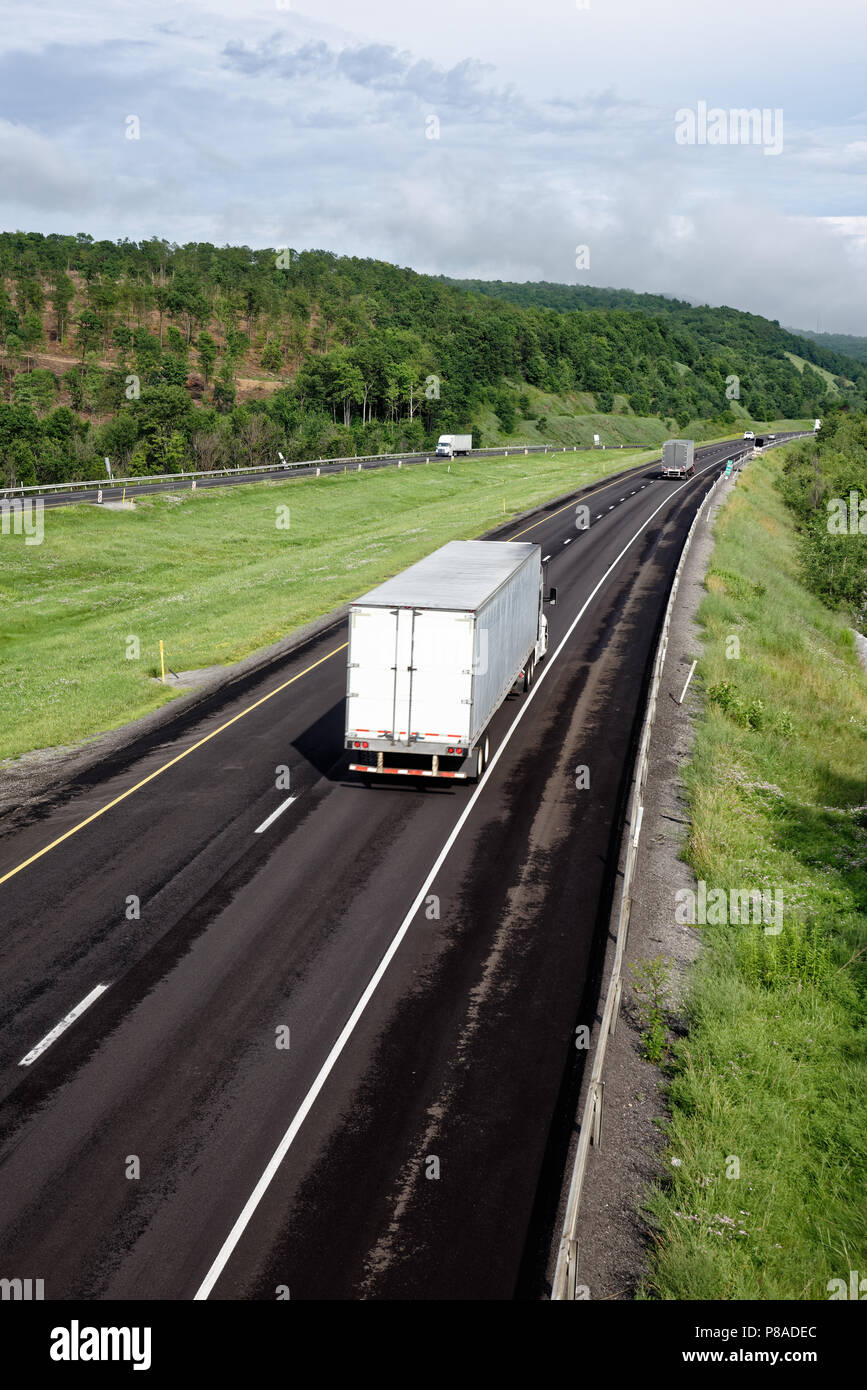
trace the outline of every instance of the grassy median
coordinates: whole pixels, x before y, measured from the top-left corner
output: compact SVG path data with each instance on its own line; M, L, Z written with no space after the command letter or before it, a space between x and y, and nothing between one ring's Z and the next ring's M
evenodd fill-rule
M652 1197L648 1208L655 1241L645 1296L667 1299L827 1299L829 1281L867 1273L864 1194L867 1175L867 1070L865 1066L865 995L867 956L867 679L859 668L847 622L824 607L800 582L793 520L773 485L783 459L778 453L753 462L720 514L701 618L705 640L700 669L706 701L687 778L691 818L688 856L697 877L711 887L783 891L783 931L767 934L761 925L705 926L689 1004L689 1034L673 1047L666 1180Z
M88 505L45 510L43 544L27 546L24 535L0 535L0 758L9 758L33 749L72 744L150 711L173 696L150 679L159 672L159 639L164 640L167 663L177 672L234 661L268 645L408 565L449 539L474 537L512 515L594 479L652 459L655 451L617 451L452 461L261 484L153 495L137 501L134 511L119 513Z

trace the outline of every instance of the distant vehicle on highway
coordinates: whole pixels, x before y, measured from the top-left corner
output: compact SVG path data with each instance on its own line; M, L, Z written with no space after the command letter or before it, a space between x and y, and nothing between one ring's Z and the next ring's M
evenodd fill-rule
M743 436L743 440L755 440L755 433L750 430L745 430Z
M661 477L666 478L684 478L695 474L694 453L694 441L690 439L673 439L665 442L662 447L662 458Z
M822 423L821 419L814 419L814 432L818 432L821 428Z
M366 775L390 774L479 780L489 762L489 722L519 679L527 692L548 646L548 622L543 610L543 572L540 547L527 542L452 541L350 604L345 746L364 761L350 762L350 770Z
M773 440L777 437L775 433L769 433L767 437L768 441Z
M472 434L444 434L439 437L436 449L436 457L453 457L469 454L472 448Z
M756 436L754 442L754 448L757 450L761 450L764 446L766 441L764 436Z

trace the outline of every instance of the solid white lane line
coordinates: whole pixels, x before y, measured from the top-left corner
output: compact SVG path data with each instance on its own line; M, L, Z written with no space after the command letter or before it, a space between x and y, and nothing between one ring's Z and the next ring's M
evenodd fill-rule
M254 833L258 834L262 833L276 820L278 816L294 802L298 799L296 796L290 796L257 828Z
M28 1066L40 1056L77 1018L81 1016L98 997L110 987L102 984L97 986L69 1013L19 1062L19 1066Z
M194 1301L206 1300L213 1289L274 1177L389 966L438 873L464 826L503 752L593 599L629 549L659 512L668 505L673 496L689 484L685 482L670 492L627 542L592 590L555 650L546 660L509 729L468 801L374 973L330 1051L300 1106L194 1296Z

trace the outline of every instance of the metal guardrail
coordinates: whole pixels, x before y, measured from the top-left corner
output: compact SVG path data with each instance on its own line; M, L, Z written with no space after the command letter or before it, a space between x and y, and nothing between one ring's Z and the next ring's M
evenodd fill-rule
M351 463L359 466L437 460L435 451L425 451L293 461L283 463L192 471L160 475L142 475L124 477L0 488L0 496L7 497L117 488L144 487L159 483L173 484L186 480L238 477L243 475L282 474L290 471L329 467L347 466ZM529 445L471 450L469 457L504 457L539 453L578 452L601 452L626 449L635 450L655 448L655 444L634 444L575 446Z
M601 1145L604 1084L602 1077L608 1037L614 1034L619 1013L623 984L622 968L632 899L630 895L644 811L642 799L648 771L650 737L654 722L662 668L666 657L671 620L681 576L693 537L705 507L725 475L721 473L705 496L692 522L676 570L656 651L650 689L635 766L632 797L626 823L630 828L617 922L614 957L591 1074L580 1123L579 1135L551 1294L552 1301L575 1300L578 1283L578 1216L590 1144ZM743 450L732 458L737 461L754 451Z
M205 480L213 478L285 473L291 471L355 464L360 465L429 461L438 458L433 450L424 451L293 461L282 463L184 472L160 475L148 475L22 486L0 487L0 498L20 496L129 487L144 487L159 483L172 484L186 480ZM656 442L581 446L525 445L497 447L471 450L469 457L505 457L540 453L577 452L598 452L655 449L660 446ZM780 437L779 442L799 435Z

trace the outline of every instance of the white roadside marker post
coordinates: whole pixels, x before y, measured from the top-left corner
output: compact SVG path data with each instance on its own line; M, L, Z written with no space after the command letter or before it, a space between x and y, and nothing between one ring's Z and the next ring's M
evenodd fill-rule
M697 664L697 660L694 660L691 667L680 698L678 703L682 705L686 692Z

